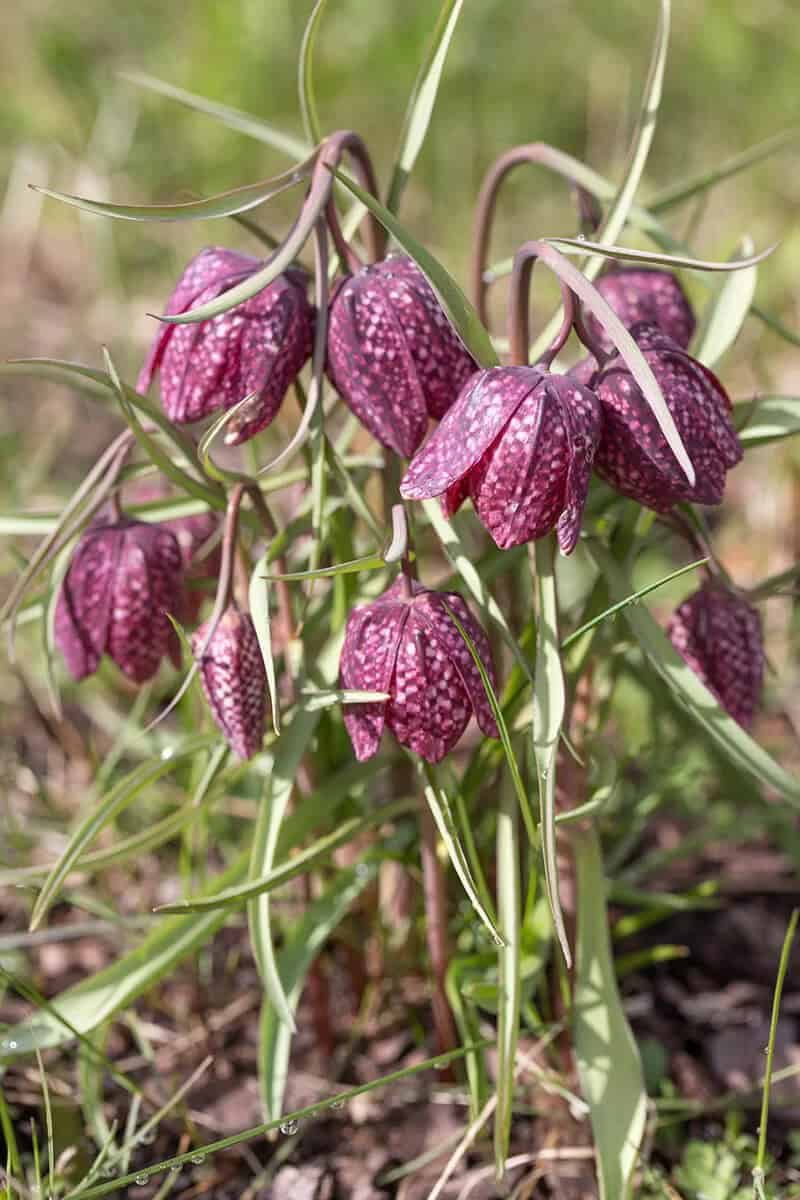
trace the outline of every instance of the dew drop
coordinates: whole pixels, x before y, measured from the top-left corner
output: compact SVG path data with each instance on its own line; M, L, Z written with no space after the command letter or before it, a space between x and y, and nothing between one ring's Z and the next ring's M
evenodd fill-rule
M356 875L360 878L364 878L368 876L370 872L370 868L368 864L364 863L359 863L356 867Z
M345 1101L342 1099L336 1099L330 1104L331 1109L335 1110L339 1110L343 1109L345 1105Z
M148 1181L148 1175L144 1173L135 1176L135 1181L136 1185L141 1186L145 1185Z
M165 761L170 759L173 757L174 751L172 747L165 747L161 752L160 758Z
M434 1062L434 1068L439 1071L446 1069L449 1064L447 1060L440 1059Z
M549 771L547 767L543 767L541 771L541 780L546 781L549 775Z
M196 1154L191 1156L191 1162L195 1165L202 1165L205 1160L205 1155L201 1154Z
M494 934L493 937L494 944L500 947L504 946L504 942L502 937L498 934Z
M173 1164L169 1169L169 1174L176 1175L180 1173L182 1168L180 1164Z
M15 1040L11 1039L4 1044L7 1049L11 1051L15 1051L18 1047L18 1043Z
M298 1129L298 1121L291 1119L281 1123L280 1128L281 1132L286 1135L292 1135L296 1133Z
M156 1138L156 1129L152 1129L140 1135L139 1140L140 1144L148 1145L152 1144Z

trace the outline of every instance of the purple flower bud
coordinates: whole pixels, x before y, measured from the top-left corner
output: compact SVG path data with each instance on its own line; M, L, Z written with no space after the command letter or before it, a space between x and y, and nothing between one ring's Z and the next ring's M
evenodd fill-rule
M746 728L750 726L760 699L763 684L764 660L762 625L759 613L738 595L713 583L706 585L686 599L672 616L667 631L672 644L699 678L714 694L720 703L739 724Z
M657 326L682 348L687 349L695 328L695 318L685 293L678 279L669 271L628 267L609 271L596 282L596 288L628 329L642 320ZM614 350L613 343L601 324L591 313L587 313L587 325L593 336L609 354Z
M199 324L161 325L138 380L137 389L144 394L158 369L163 407L170 419L180 424L197 421L220 409L232 408L252 392L257 397L228 424L225 441L232 445L244 442L269 425L276 415L285 394L311 353L314 315L299 272L289 271L250 299L228 311ZM220 248L206 248L190 262L167 304L166 315L177 315L213 300L264 266L256 258Z
M446 514L451 515L466 496L471 496L477 513L498 546L505 549L542 536L555 527L561 548L566 555L576 546L593 461L600 434L600 406L595 394L566 376L548 374L535 367L513 366L483 369L467 382L453 407L412 462L401 483L401 495L416 499L442 496Z
M78 681L94 673L103 654L107 653L128 678L139 684L155 676L164 655L169 653L177 667L180 662L180 647L174 630L167 617L168 613L179 619L183 616L183 590L181 552L174 534L162 526L123 518L115 522L98 522L89 527L78 543L59 593L55 615L55 638L71 675Z
M621 493L656 511L666 511L680 500L716 505L722 500L727 472L742 458L742 449L730 419L730 399L716 376L653 325L643 322L630 330L655 376L696 472L696 483L691 486L664 438L654 414L620 355L608 361L594 380L594 389L602 404L603 423L602 436L595 463L597 473Z
M345 706L344 718L357 758L362 762L377 753L385 724L401 743L432 763L438 762L455 746L474 712L482 732L497 738L498 732L481 678L465 642L444 605L450 605L471 638L494 685L494 675L488 638L458 594L433 592L414 582L412 595L407 594L407 582L401 576L378 600L353 610L348 619L340 666L341 681L343 688L389 693L390 700Z
M250 615L231 605L224 612L199 663L202 686L216 723L236 754L243 759L249 759L261 748L266 715L266 674L255 628ZM192 636L192 649L197 658L208 634L209 623L205 622Z
M427 431L429 418L441 419L453 404L463 383L478 369L449 322L425 276L408 256L395 255L357 272L340 283L330 305L328 339L328 372L336 390L377 440L400 455L410 457L420 445Z

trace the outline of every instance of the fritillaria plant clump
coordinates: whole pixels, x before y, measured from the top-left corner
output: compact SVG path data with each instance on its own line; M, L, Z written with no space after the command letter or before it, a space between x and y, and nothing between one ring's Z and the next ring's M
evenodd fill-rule
M108 351L100 368L30 359L12 367L84 388L116 408L124 428L29 557L5 609L12 640L22 610L40 623L70 705L107 655L100 686L123 698L148 681L148 724L135 751L141 784L103 794L44 881L31 915L34 929L123 802L136 805L150 765L194 790L192 806L223 806L236 793L259 801L225 870L168 905L136 953L161 974L196 947L189 929L247 906L252 950L264 987L259 1060L267 1123L281 1120L291 1035L304 993L321 1047L332 1043L327 956L354 911L378 958L386 916L373 883L393 858L421 882L419 918L427 948L435 1067L466 1081L475 1115L494 1089L496 1167L501 1175L512 1135L520 1031L535 1039L556 1026L571 1040L576 1074L560 1059L568 1088L582 1090L593 1123L601 1194L620 1198L630 1189L644 1135L646 1103L640 1059L620 1003L604 917L606 891L600 833L625 820L612 781L628 796L627 759L613 720L614 691L632 672L663 728L694 732L707 754L796 802L800 786L756 741L765 659L758 604L782 583L740 587L717 559L709 524L746 449L755 406L732 398L712 368L720 352L719 279L754 271L759 257L704 261L635 203L659 95L652 71L627 171L617 187L602 185L577 161L537 142L501 154L477 201L471 300L396 214L427 123L455 19L448 3L419 77L386 199L364 141L351 130L321 134L308 81L318 5L305 41L300 74L310 152L283 175L206 200L135 210L137 220L221 218L217 246L198 249L166 301L135 388L121 379ZM528 162L556 170L578 198L577 237L544 237L532 211L513 262L489 267L485 259L500 186L510 170ZM75 988L0 1043L9 1058L89 1034L151 983L146 969L126 975L124 960L79 986L99 993L114 970L113 1000L81 1009ZM535 265L558 278L562 307L537 340L528 326ZM665 630L641 597L686 572L696 576ZM271 908L270 892L302 873L305 913L293 923ZM298 199L289 232L266 231L268 199L291 188ZM633 569L656 551L684 564L636 589ZM506 331L489 328L487 290L509 275ZM251 254L225 245L228 220L247 212ZM132 216L125 206L60 195L60 200L111 218ZM734 340L748 308L726 303L723 349ZM669 12L663 3L653 59L663 67ZM642 794L654 788L645 754L634 773ZM679 272L694 271L691 301ZM713 349L701 334L716 319Z

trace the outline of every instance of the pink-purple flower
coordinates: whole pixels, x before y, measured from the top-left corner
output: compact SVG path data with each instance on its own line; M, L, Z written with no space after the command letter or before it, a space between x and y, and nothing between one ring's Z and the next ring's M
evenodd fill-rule
M166 413L176 423L195 422L219 410L232 408L250 394L255 398L231 419L224 439L230 444L241 444L269 425L276 416L286 392L311 354L315 313L306 295L303 277L298 271L288 271L247 301L226 312L198 324L161 324L137 383L139 391L145 393L157 371L160 375L161 402ZM204 249L188 265L167 304L165 315L179 315L218 297L259 270L264 264L251 256L216 247Z
M760 700L763 685L764 659L762 624L759 613L741 597L720 585L709 583L688 597L673 614L667 630L671 642L694 672L738 723L747 729L751 725Z
M395 254L344 279L336 290L330 306L328 337L328 373L339 394L377 440L403 457L410 457L424 439L430 418L441 419L454 402L463 383L478 368L455 333L425 276L409 257Z
M682 348L687 349L695 328L695 318L686 294L676 276L670 272L653 268L625 267L608 271L594 285L626 327L630 328L641 321L646 321L657 326ZM614 350L613 344L604 328L592 314L587 313L587 325L594 338L609 353Z
M718 378L657 327L644 321L630 330L658 383L695 470L696 482L691 486L673 454L646 399L621 356L610 359L593 379L592 387L602 405L602 435L595 461L596 472L620 493L658 511L666 511L680 500L710 505L721 502L728 471L742 459L742 449L730 417L731 402Z
M202 686L215 721L236 754L242 759L249 759L261 748L267 710L265 669L254 624L249 614L241 612L235 605L230 605L222 615L207 646L203 649L208 634L209 622L203 623L192 636L192 651L198 659Z
M543 536L555 527L561 549L568 554L577 543L595 453L600 435L600 405L594 394L571 377L551 374L536 367L513 366L484 369L467 381L453 407L414 458L400 485L401 495L418 500L441 495L448 516L470 495L479 517L498 546L505 549Z
M169 654L177 666L181 662L178 638L167 614L182 620L184 599L181 552L174 534L165 527L124 518L114 521L99 521L90 526L78 542L58 596L55 614L55 639L72 677L79 681L95 672L104 653L108 655L129 679L140 684L155 676L164 655Z
M494 675L488 638L458 594L430 591L414 581L412 587L401 576L378 600L355 609L349 615L340 666L341 683L344 689L386 693L389 700L345 705L344 720L357 757L361 762L377 753L385 725L401 743L431 763L438 762L456 745L474 712L481 730L489 736L499 736L481 677L466 643L447 610L449 605L470 637L494 687Z

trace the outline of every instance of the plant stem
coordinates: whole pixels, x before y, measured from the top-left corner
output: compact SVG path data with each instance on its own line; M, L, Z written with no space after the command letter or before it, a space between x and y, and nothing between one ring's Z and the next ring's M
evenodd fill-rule
M437 850L437 829L427 805L423 800L420 807L419 820L421 840L421 854L427 942L434 982L432 1002L434 1023L438 1053L446 1053L457 1046L456 1031L446 992L446 978L450 957L449 939L447 929L447 910L444 874Z

